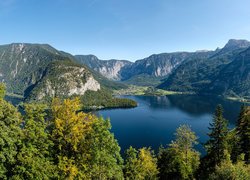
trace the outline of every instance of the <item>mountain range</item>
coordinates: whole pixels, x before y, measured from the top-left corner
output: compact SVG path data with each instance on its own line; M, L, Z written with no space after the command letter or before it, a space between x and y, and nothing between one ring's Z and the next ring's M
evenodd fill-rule
M126 88L128 84L132 84L146 86L154 86L166 90L204 94L212 94L230 96L239 96L250 97L250 69L249 65L250 57L250 42L246 40L239 40L231 39L223 48L212 51L181 52L154 54L148 57L132 62L125 60L101 60L93 55L73 55L56 49L46 44L38 44L16 43L0 46L0 81L5 82L7 89L9 93L21 95L28 99L38 100L50 97L58 96L69 97L67 96L79 95L83 96L87 92L98 92L103 89L108 90Z
M110 60L113 66L106 61L100 60L96 57L92 55L86 56L75 56L79 63L82 63L94 69L108 78L130 84L150 86L155 86L159 88L172 91L203 94L213 94L227 96L239 96L250 97L250 84L249 80L250 72L248 63L250 60L248 53L250 45L250 42L246 40L242 40L230 39L222 49L218 48L212 51L207 51L205 50L193 52L181 52L169 53L155 54L143 59L134 62L115 60ZM110 78L109 69L116 69L117 77L119 78ZM115 66L121 62L122 66Z
M228 96L250 96L250 71L248 63L250 60L248 53L250 45L250 42L243 40L229 40L227 44L221 49L217 49L215 52L206 58L196 58L182 63L163 83L157 87L168 90L186 92L192 92L202 94L212 94Z

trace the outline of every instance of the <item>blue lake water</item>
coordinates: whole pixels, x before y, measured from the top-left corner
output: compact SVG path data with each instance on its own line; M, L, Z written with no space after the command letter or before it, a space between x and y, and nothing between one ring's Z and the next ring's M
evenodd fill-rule
M212 119L214 111L217 105L220 104L224 107L224 117L228 120L230 128L233 128L240 110L241 103L227 100L221 98L204 96L186 95L173 95L169 96L124 96L124 97L133 99L138 102L138 107L130 109L115 109L103 110L96 112L99 115L110 119L112 126L111 132L113 132L121 147L121 153L123 154L125 150L131 146L138 148L145 147L152 147L156 152L161 144L165 146L173 140L175 131L180 125L185 124L190 125L192 130L194 131L199 138L200 143L204 143L208 138L207 134L208 132L208 126ZM6 96L5 99L16 105L22 101L21 99ZM205 152L201 144L195 146L204 156Z
M240 109L241 103L227 100L221 98L204 96L186 95L173 95L169 96L124 96L138 101L138 107L131 109L120 109L102 110L98 112L99 115L110 119L112 126L112 130L122 149L122 154L130 146L138 148L145 147L143 146L150 147L157 151L161 144L165 146L171 142L174 138L174 132L180 125L185 124L190 125L192 130L194 131L199 138L200 143L204 143L209 138L207 137L209 123L211 122L215 108L216 108L217 104L221 104L224 108L224 117L228 120L230 129L234 127ZM203 154L206 153L201 144L200 144L195 147Z

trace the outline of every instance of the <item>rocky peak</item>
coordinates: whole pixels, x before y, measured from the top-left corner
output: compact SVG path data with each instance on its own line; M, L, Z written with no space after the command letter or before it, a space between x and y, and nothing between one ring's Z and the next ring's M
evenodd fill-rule
M250 46L250 42L246 40L240 40L234 39L230 39L224 47L223 49L226 49L224 48L229 49L242 48L246 48Z

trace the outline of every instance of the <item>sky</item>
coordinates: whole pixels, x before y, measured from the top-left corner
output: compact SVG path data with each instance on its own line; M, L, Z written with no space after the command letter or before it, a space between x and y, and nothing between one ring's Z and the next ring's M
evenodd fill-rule
M250 0L0 0L0 44L7 44L15 42L30 43L44 43L49 44L56 48L70 53L74 55L79 54L93 54L102 59L125 59L133 61L146 57L150 55L165 52L207 50L213 50L219 47L223 47L229 39L245 39L250 40Z

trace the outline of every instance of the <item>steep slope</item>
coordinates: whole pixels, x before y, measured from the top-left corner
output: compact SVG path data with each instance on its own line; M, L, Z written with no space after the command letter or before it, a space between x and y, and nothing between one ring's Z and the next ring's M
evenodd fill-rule
M202 92L207 92L215 94L223 95L228 96L233 96L250 97L250 48L248 48L248 49L242 52L229 64L223 68L219 74L213 82L207 87L203 89L202 88Z
M155 54L141 60L137 60L134 64L126 69L124 69L122 74L123 78L124 79L128 79L135 75L144 74L150 75L156 77L163 77L169 74L174 68L188 57L189 53L184 52L182 53L171 53Z
M23 95L23 92L29 87L34 85L38 81L42 78L45 69L52 61L59 60L65 60L65 57L61 55L61 53L52 47L48 45L44 44L33 44L15 43L13 44L0 46L0 81L5 82L7 87L7 91L13 93Z
M99 60L96 56L92 55L76 55L75 57L77 61L81 64L84 64L90 68L98 72L102 75L111 80L121 80L121 69L124 68L124 67L132 64L133 63L126 60L113 60L115 59L109 60Z
M213 52L207 51L203 52L193 52L195 53L183 52L169 53L155 54L143 59L135 61L134 63L128 61L122 60L99 60L96 56L92 55L76 55L75 57L79 63L87 65L90 68L98 72L107 78L113 80L119 80L124 82L128 84L145 85L157 85L161 82L160 80L166 77L177 67L183 62L189 59L197 57L207 57Z
M50 64L46 69L43 76L39 82L35 86L28 95L27 99L32 100L39 100L48 99L56 97L69 97L75 95L84 95L87 90L93 91L97 91L101 89L99 82L95 80L93 76L86 68L75 63L71 61L55 61Z
M122 72L122 76L124 81L132 84L136 84L140 83L142 85L156 85L160 84L161 80L165 78L170 74L180 65L184 62L197 57L207 57L213 52L209 51L205 51L203 52L192 52L194 53L187 52L165 53L152 55L147 58L145 58L141 60L136 61L133 65L129 67L125 67Z
M8 93L14 93L23 96L25 101L42 101L46 103L50 101L53 97L64 98L75 96L80 96L81 101L84 109L95 108L133 107L137 106L136 102L132 100L116 98L112 96L111 90L114 89L124 88L125 86L119 83L113 82L104 77L97 72L90 69L83 65L80 65L71 54L61 51L59 51L49 45L43 44L14 43L14 44L0 46L0 80L6 84Z
M236 41L238 40L230 40L223 48L216 51L207 58L194 58L184 62L167 78L165 82L158 86L159 88L176 91L189 92L203 92L205 91L200 91L206 87L217 78L223 68L233 61L237 55L248 47L250 43L242 40Z

